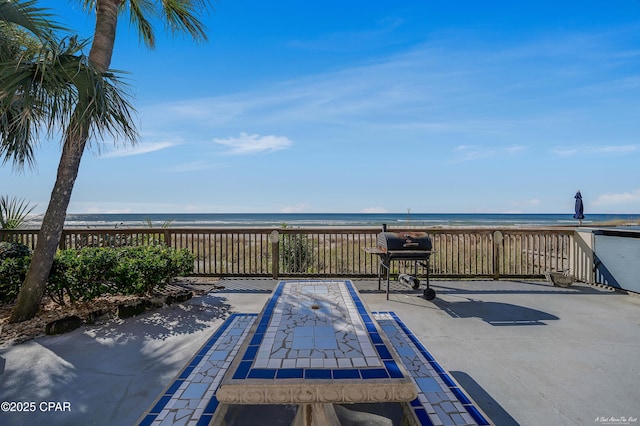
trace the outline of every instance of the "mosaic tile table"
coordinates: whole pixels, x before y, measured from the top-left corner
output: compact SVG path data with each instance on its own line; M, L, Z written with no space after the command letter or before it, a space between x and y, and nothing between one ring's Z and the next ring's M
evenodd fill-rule
M279 283L252 328L224 378L216 395L219 402L227 404L299 404L299 409L294 424L339 424L332 404L351 403L401 402L414 400L418 396L415 384L389 345L387 338L362 301L355 287L348 281L301 281Z

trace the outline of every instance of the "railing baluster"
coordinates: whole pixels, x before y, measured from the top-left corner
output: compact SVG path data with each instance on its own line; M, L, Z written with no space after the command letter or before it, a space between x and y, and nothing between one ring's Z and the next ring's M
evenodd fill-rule
M571 270L574 274L589 278L591 255L575 241L573 229L500 229L503 239L499 265L494 264L492 235L495 229L451 229L429 228L424 230L431 236L434 253L430 263L432 277L492 277L497 267L502 275L516 277L541 277L545 270ZM80 229L63 231L60 248L106 247L149 244L159 240L174 248L189 248L197 257L193 275L234 276L271 276L271 245L269 236L273 229L202 228L198 229ZM364 252L364 248L375 246L379 229L371 228L297 228L293 229L279 229L282 248L298 242L296 249L306 252L313 260L302 268L293 268L295 260L282 254L280 264L282 273L300 276L348 276L378 277L379 257ZM32 249L36 247L38 230L0 230L0 241L21 241ZM393 273L400 271L413 271L413 263L393 262ZM414 231L423 229L410 228Z

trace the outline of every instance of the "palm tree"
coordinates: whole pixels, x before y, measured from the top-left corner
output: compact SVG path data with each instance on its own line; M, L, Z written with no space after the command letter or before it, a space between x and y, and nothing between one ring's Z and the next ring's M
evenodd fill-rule
M102 103L108 99L100 97L102 88L98 81L87 79L76 100L76 105L68 120L64 124L64 142L56 180L48 207L44 216L38 240L26 278L22 286L10 318L10 322L19 322L33 317L37 313L40 301L45 289L48 276L62 233L67 209L84 150L88 140L92 134L100 135L106 130L112 134L114 117L101 110ZM141 40L150 48L155 47L155 37L151 21L160 17L173 32L185 32L198 41L206 40L205 27L196 16L196 12L207 10L210 6L209 0L80 0L86 11L95 12L96 22L92 44L86 66L100 75L107 73L112 58L118 17L121 12L128 12L131 21L137 29ZM128 126L119 130L127 138L134 139L135 132L125 111L119 111L124 114L116 118L125 120L116 124Z
M114 73L97 70L82 52L87 43L78 41L76 37L69 37L57 42L52 32L57 26L50 24L46 10L35 7L35 1L21 2L2 0L0 4L0 31L2 35L0 77L0 153L5 164L10 158L17 169L23 168L25 162L33 164L33 146L38 142L39 132L44 129L50 135L61 128L65 129L64 152L82 134L86 140L91 136L102 136L105 132L116 136L120 135L129 140L135 140L136 132L131 123L131 106L124 95L123 87ZM49 215L49 227L41 229L37 248L38 258L34 257L30 265L31 279L27 278L21 289L18 302L11 317L18 321L33 317L37 312L61 233L56 234L52 220L61 219L60 230L64 221L64 215ZM52 198L48 211L56 211L55 205L59 200ZM62 207L66 213L68 198ZM71 191L72 185L65 190Z
M27 222L29 214L38 206L36 205L30 205L26 200L15 197L10 198L5 195L0 196L0 229L17 229L25 223Z

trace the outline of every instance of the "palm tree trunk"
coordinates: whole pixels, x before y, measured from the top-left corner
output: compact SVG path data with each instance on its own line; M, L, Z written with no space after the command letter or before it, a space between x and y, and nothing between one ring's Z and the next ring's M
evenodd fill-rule
M52 264L62 235L64 223L74 184L77 177L82 156L88 136L87 128L66 136L56 178L50 201L39 232L37 242L25 280L21 288L10 318L10 322L19 322L32 318L38 311L40 301L44 293Z
M98 0L96 7L96 24L94 32L94 38L89 56L91 62L99 71L104 72L108 69L111 61L115 42L118 12L122 0Z
M25 280L21 288L9 321L14 323L24 321L34 317L38 312L40 302L45 291L52 264L62 235L66 214L84 150L89 134L87 126L80 124L81 119L72 120L65 133L65 140L52 195L39 232L37 243ZM93 42L89 57L90 62L100 71L105 72L110 65L115 39L118 9L122 0L98 0L96 7L96 24ZM81 117L85 104L81 101L76 107L73 117Z

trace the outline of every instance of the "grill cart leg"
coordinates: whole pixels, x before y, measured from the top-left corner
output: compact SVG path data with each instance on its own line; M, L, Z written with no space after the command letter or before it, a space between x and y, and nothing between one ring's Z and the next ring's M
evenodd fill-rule
M387 287L386 288L386 299L389 300L390 278L390 260L383 254L379 253L380 258L379 262L378 279L378 290L381 290L381 280L383 271L386 270Z
M430 288L426 288L423 292L423 295L426 300L433 300L436 296L436 292L435 290Z
M429 275L430 273L429 269L429 264L430 262L428 258L425 263L420 263L420 265L426 268L426 288L423 292L423 295L426 300L433 300L436 296L436 292L435 290L430 288L430 279Z
M389 300L390 286L390 262L383 262L382 264L383 266L386 270L387 285L386 288L386 300Z

